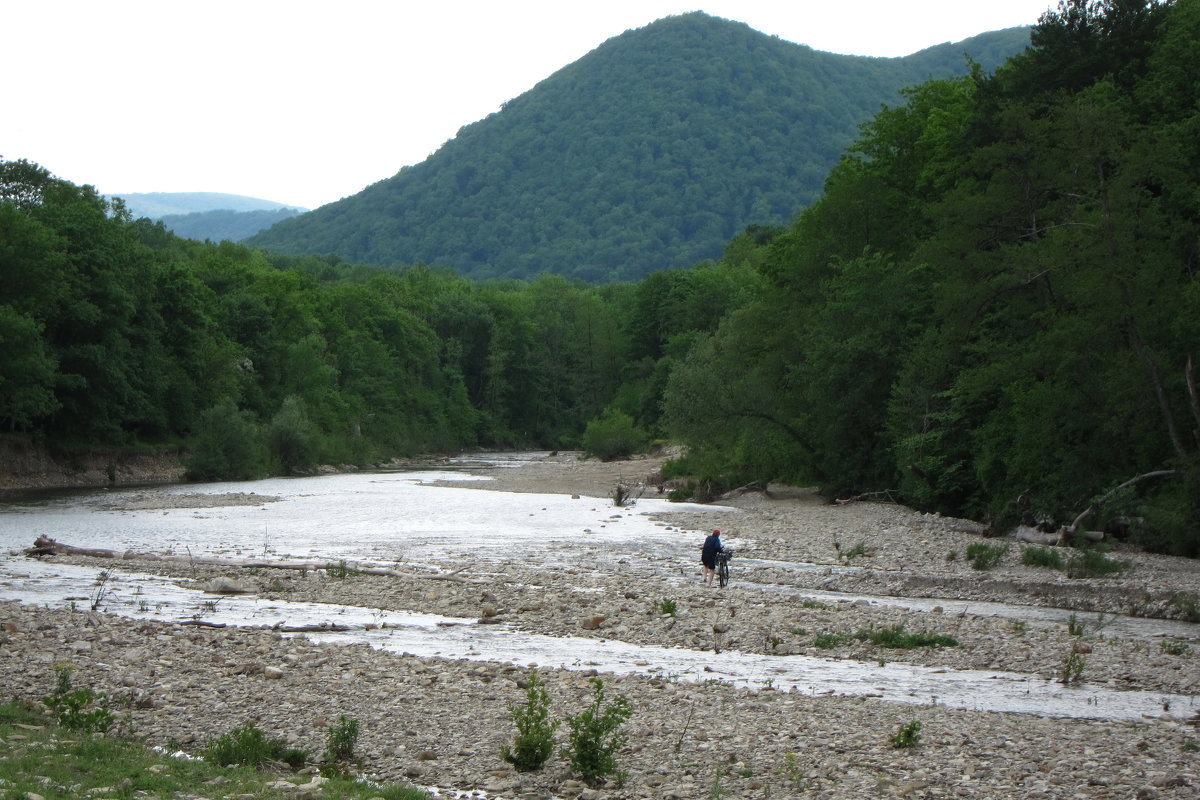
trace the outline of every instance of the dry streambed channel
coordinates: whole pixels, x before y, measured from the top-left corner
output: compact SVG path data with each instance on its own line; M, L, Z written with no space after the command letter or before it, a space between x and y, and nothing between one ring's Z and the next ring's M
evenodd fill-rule
M992 571L973 571L960 554L981 536L974 525L878 504L825 505L808 492L784 490L729 499L720 507L678 506L645 497L621 509L604 498L615 480L650 471L654 464L594 465L572 459L526 456L512 464L460 472L395 473L88 494L9 504L0 518L0 691L37 697L53 688L55 663L70 662L77 682L125 699L133 732L150 742L189 748L248 720L319 753L326 728L343 715L361 720L363 770L374 777L505 797L1199 797L1200 635L1187 617L1200 583L1196 562L1128 552L1133 569L1115 578L1074 580L1021 565L1015 541ZM509 711L534 667L547 684L557 716L583 710L595 675L634 704L618 782L587 788L556 758L542 773L515 773L497 755L513 734ZM699 585L698 546L710 527L721 527L735 552L733 583L723 590ZM156 558L24 557L37 535ZM870 641L881 629L940 637L941 645L893 649ZM897 749L888 738L913 721L921 724L917 747Z

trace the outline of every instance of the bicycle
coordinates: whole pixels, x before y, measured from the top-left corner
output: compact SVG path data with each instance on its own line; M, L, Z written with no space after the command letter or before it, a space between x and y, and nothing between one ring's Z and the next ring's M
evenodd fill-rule
M733 549L725 549L716 554L716 569L719 585L722 589L727 586L729 579L729 562L733 555Z

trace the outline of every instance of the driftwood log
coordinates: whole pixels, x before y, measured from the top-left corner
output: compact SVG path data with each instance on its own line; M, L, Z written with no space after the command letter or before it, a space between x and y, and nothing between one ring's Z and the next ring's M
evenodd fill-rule
M1102 541L1105 537L1104 531L1072 531L1065 526L1054 532L1045 532L1031 526L1019 525L1011 532L1010 536L1017 541L1041 545L1058 546L1069 544L1074 536L1081 536L1091 541Z
M58 555L91 557L113 559L158 561L237 568L265 568L310 571L334 568L340 568L363 574L412 579L452 581L459 583L481 585L487 582L461 577L468 567L462 567L452 572L432 574L402 571L391 568L359 564L348 562L287 561L256 559L239 559L197 556L162 555L129 551L119 554L114 550L75 547L40 535L35 541L34 546L23 551L26 556L35 557Z

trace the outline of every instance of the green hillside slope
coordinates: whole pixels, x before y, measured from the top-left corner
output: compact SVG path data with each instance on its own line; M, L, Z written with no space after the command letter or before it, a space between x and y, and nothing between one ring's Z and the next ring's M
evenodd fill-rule
M276 252L335 254L352 261L387 265L417 263L446 265L472 278L521 277L548 272L596 282L635 279L655 271L718 256L728 239L749 224L782 224L817 197L827 173L860 125L886 103L898 102L898 90L929 78L964 73L968 52L987 69L1027 45L1027 29L997 32L894 60L826 54L756 32L745 25L696 13L664 19L613 38L505 105L502 110L464 128L428 159L345 199L281 223L247 241Z
M240 241L285 219L294 217L303 212L293 208L281 208L269 210L233 211L224 209L165 216L160 219L164 225L176 235L191 239L219 241Z

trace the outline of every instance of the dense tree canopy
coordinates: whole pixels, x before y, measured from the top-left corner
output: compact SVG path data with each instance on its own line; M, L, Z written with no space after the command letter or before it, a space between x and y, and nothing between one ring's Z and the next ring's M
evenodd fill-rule
M665 401L671 429L692 446L697 466L729 477L813 481L837 496L888 489L920 507L1001 520L1021 511L1064 519L1130 478L1169 469L1173 474L1109 497L1102 515L1144 518L1158 545L1194 555L1200 552L1200 414L1192 365L1200 335L1200 214L1194 201L1200 180L1200 122L1193 43L1200 40L1200 2L1070 1L1042 17L1030 49L995 72L928 83L907 92L907 104L876 115L830 175L823 198L769 246L762 268L773 286L761 299L731 316L672 373Z

